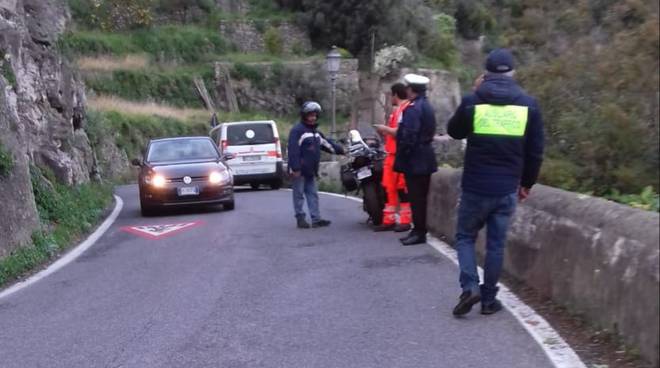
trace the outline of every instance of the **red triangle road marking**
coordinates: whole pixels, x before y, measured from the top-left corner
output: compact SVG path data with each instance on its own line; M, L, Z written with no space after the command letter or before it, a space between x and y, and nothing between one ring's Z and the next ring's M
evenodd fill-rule
M162 238L169 237L181 232L203 224L203 221L194 221L190 222L169 224L146 225L126 226L121 228L121 230L150 240L157 240Z

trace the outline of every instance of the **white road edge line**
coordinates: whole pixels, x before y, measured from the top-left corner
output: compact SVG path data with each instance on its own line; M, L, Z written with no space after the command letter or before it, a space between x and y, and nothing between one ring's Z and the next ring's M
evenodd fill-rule
M508 287L500 283L499 297L503 304L515 318L540 346L553 365L557 368L587 368L584 363L570 346L550 324L532 308L519 299ZM429 237L427 243L442 255L458 266L458 262L455 250L445 243L434 237ZM325 195L346 199L361 203L363 199L334 193L320 192ZM481 279L483 279L483 269L479 267L479 274Z
M118 196L114 194L115 206L112 212L94 232L88 236L85 240L45 269L23 281L17 283L5 290L0 292L0 299L7 297L27 287L56 272L70 263L80 256L84 252L96 243L111 226L115 222L123 207L123 200Z

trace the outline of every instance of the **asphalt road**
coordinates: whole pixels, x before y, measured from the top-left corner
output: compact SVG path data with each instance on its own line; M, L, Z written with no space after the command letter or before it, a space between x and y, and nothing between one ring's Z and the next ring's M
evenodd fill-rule
M450 314L458 295L455 266L429 246L400 247L395 234L376 234L366 229L359 203L323 195L321 204L324 216L334 221L332 228L296 230L288 191L238 192L235 211L177 211L161 217L141 218L137 202L137 187L129 186L117 189L126 206L115 224L95 245L74 262L40 282L0 300L0 368L61 367L306 367L412 367L473 367L540 368L552 366L541 349L507 311L487 318L473 311L467 318L455 319ZM126 226L191 222L204 222L160 240L147 239L122 230Z

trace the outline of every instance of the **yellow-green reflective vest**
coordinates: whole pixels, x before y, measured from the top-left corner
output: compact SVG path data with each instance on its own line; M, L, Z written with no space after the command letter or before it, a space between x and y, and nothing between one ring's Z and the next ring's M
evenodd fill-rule
M474 129L474 133L480 135L495 135L520 137L524 136L528 120L529 108L525 106L507 105L495 105L481 104L475 106L474 119L473 118Z

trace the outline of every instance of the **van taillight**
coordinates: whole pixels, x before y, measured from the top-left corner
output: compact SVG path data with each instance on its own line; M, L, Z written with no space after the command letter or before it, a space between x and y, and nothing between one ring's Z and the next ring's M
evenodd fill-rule
M279 138L275 138L276 148L276 157L278 158L282 158L282 151L281 144Z
M228 144L227 140L221 140L220 146L221 152L225 153L224 152L226 148L227 148Z

